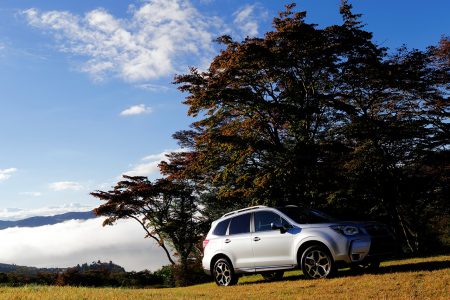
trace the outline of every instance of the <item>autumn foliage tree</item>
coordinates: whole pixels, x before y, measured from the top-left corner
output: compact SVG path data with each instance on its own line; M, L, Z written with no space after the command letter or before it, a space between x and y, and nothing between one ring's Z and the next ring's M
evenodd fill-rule
M139 223L148 236L160 245L172 265L178 260L182 268L187 267L189 257L195 250L199 237L200 220L197 215L197 204L191 188L181 182L165 179L159 179L154 182L149 181L146 177L124 175L124 180L117 183L113 190L107 191L97 191L90 194L105 202L94 210L96 215L107 217L102 225L112 225L121 219L132 219Z
M381 219L390 223L410 251L419 251L425 243L429 230L428 224L432 216L441 213L448 218L448 208L445 198L448 194L449 146L448 66L445 62L448 40L443 40L440 46L423 51L404 48L392 51L376 45L348 3L343 0L340 11L344 23L323 28L305 22L306 12L294 12L294 5L288 5L287 10L274 19L274 31L266 33L263 38L247 38L240 43L227 36L221 36L217 41L225 47L213 60L208 70L203 72L192 68L189 74L176 76L175 81L180 90L188 94L184 102L189 108L188 114L197 119L188 130L177 132L174 136L187 151L171 154L169 163L162 163L162 171L171 178L183 178L194 182L197 189L203 192L204 206L217 216L220 211L255 204L283 205L288 204L332 208L336 213Z

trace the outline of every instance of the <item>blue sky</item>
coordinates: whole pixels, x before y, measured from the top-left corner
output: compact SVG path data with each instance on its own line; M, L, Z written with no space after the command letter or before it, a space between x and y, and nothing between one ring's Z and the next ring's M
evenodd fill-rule
M179 148L171 136L175 131L186 128L192 121L186 114L187 108L181 102L184 96L171 84L174 74L186 73L189 65L204 68L219 49L211 40L225 32L240 40L246 36L260 36L270 28L272 17L290 1L186 0L111 1L107 0L74 1L70 0L48 1L0 0L0 219L4 219L92 208L99 204L88 193L94 190L110 188L123 173L158 177L156 163L164 158L164 152ZM374 32L374 39L379 45L395 48L405 43L410 47L423 49L428 45L436 44L442 34L449 34L450 24L450 2L446 0L361 1L353 0L354 11L362 14L368 30ZM298 9L308 11L308 21L324 26L340 22L338 12L339 0L299 0Z
M87 194L92 190L109 188L123 172L135 170L139 174L157 177L155 160L162 158L161 152L178 149L171 136L176 130L186 128L191 121L186 115L186 108L181 103L183 96L171 83L174 73L185 73L188 66L205 67L218 50L212 39L225 32L239 39L247 35L259 36L270 28L272 18L288 1L215 1L211 0L183 1L15 1L1 0L0 5L0 124L1 128L0 167L0 209L17 208L27 209L76 203L90 206L98 204ZM379 44L392 48L398 47L404 43L411 47L423 48L438 41L440 35L448 33L450 21L446 14L450 5L448 1L410 1L353 1L355 12L364 13L363 19ZM308 20L322 26L339 22L338 0L300 1L298 8L308 10Z

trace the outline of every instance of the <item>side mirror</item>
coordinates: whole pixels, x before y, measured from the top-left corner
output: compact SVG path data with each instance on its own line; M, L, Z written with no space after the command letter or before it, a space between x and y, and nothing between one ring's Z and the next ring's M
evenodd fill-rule
M271 229L274 230L280 230L280 233L284 234L285 233L286 233L288 228L279 223L271 223Z

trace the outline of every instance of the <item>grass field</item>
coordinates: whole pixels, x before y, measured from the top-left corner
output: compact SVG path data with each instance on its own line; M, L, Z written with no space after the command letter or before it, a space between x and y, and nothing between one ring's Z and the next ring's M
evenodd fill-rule
M361 299L450 299L450 255L432 257L401 260L386 262L381 265L380 272L376 274L370 274L356 275L347 270L340 271L337 278L322 280L305 280L298 271L288 272L282 281L274 282L264 282L260 274L241 278L237 286L229 287L218 287L213 283L204 284L183 288L151 289L90 288L62 287L28 286L16 288L4 287L0 288L0 299L110 299L198 299L202 298L213 299Z

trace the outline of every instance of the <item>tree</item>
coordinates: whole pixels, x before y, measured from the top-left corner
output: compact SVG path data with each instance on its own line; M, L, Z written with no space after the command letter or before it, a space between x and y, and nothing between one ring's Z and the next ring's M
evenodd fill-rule
M170 252L170 248L174 249L182 267L186 266L189 257L195 249L199 236L199 220L197 214L197 206L196 199L191 188L181 182L165 179L159 179L152 183L145 177L124 175L124 180L117 183L112 191L98 191L90 194L106 202L94 210L97 215L106 217L103 225L113 225L118 219L133 219L139 223L149 237L156 241L162 248L171 264L175 265L175 260Z
M178 132L178 138L194 140L196 159L191 171L199 176L208 187L216 187L219 199L235 199L240 206L247 204L272 204L291 203L302 197L306 202L317 200L318 187L316 178L328 161L327 150L332 144L318 142L329 127L330 116L326 106L327 99L324 95L329 92L329 86L323 84L324 80L332 75L336 57L326 54L333 52L326 46L326 33L304 22L305 13L296 13L290 18L292 6L274 21L277 31L267 33L265 39L247 39L241 43L232 41L227 35L217 40L227 47L212 62L208 72L201 73L194 69L189 74L176 77L175 83L180 84L180 90L190 93L186 100L191 115L205 114L205 118L193 123L193 131Z
M241 205L252 204L267 204L278 205L290 203L319 206L324 205L331 192L339 185L340 169L337 163L340 157L352 149L340 140L338 129L348 122L347 111L353 112L353 107L345 101L346 94L342 91L343 77L354 75L362 69L366 71L384 55L384 49L379 49L370 40L373 35L360 29L357 15L352 14L348 5L344 3L341 12L346 20L343 25L318 29L316 25L305 23L306 12L293 12L294 5L290 5L274 21L275 31L266 33L265 38L248 38L239 43L225 35L217 40L227 47L213 61L208 71L201 73L194 69L187 75L177 76L175 80L180 90L189 93L185 102L189 107L189 114L195 117L199 115L206 116L192 124L192 130L178 132L175 136L181 143L193 149L185 169L175 168L171 170L194 176L197 182L210 189L216 189L219 201ZM177 154L179 163L183 154Z
M170 163L163 163L162 168L170 178L182 178L195 182L196 189L204 191L205 207L219 207L226 209L254 204L320 206L373 218L383 218L394 226L397 234L413 252L420 249L420 240L427 236L424 229L430 215L446 207L443 192L448 190L448 113L448 67L443 59L448 39L429 51L409 50L405 47L389 53L388 49L377 46L372 40L372 34L366 31L347 1L343 1L340 10L344 23L323 28L305 22L306 12L294 12L294 5L290 5L274 21L274 31L266 33L264 38L248 38L238 43L228 36L222 36L217 41L226 47L213 60L208 70L201 72L193 67L189 74L176 76L175 81L181 91L189 93L184 101L189 107L189 114L197 119L188 130L177 132L174 136L188 151L171 155Z
M437 59L441 61L441 63L446 64L448 68L450 65L450 36L443 36L441 40L440 41L438 46L431 49L431 50Z

